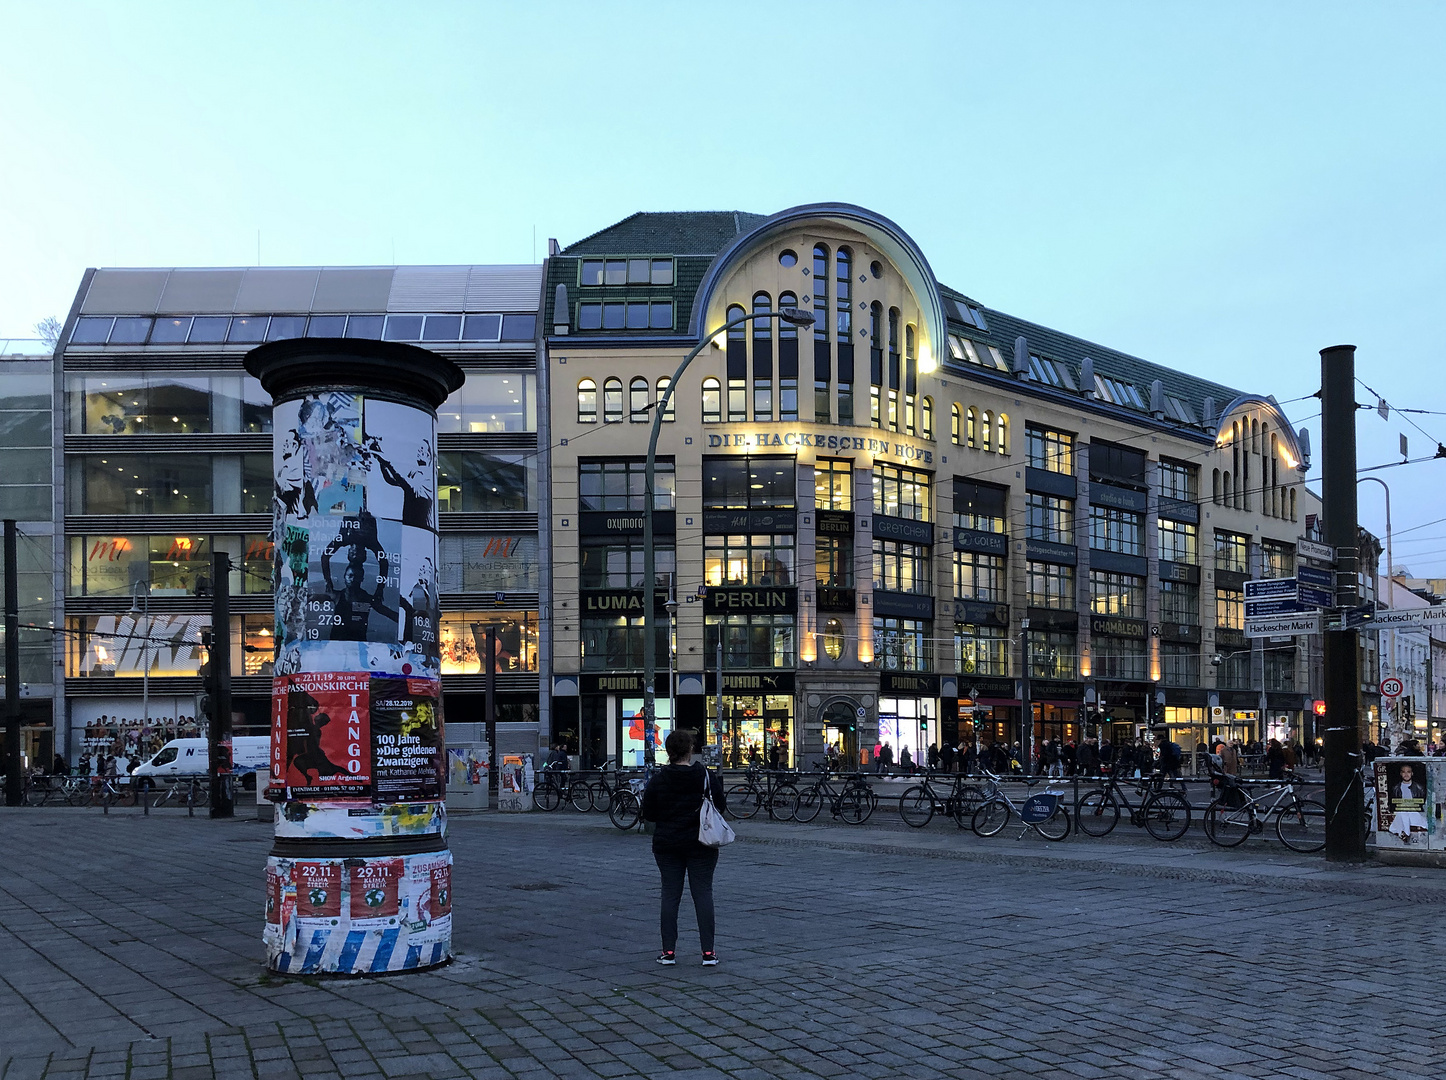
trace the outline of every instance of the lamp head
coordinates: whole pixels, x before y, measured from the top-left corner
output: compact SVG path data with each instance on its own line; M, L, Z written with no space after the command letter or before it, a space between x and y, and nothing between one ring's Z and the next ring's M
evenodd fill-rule
M817 320L815 314L792 307L780 309L779 315L782 320L797 326L812 326Z

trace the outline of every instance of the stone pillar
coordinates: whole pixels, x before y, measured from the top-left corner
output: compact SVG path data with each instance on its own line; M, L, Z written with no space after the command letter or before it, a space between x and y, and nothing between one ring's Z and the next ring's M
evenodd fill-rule
M422 969L451 958L451 856L445 840L445 758L438 639L436 409L464 378L453 362L411 345L354 339L296 339L267 344L248 353L245 365L273 398L275 652L269 798L279 804L267 870L265 937L269 968L277 973L350 975Z

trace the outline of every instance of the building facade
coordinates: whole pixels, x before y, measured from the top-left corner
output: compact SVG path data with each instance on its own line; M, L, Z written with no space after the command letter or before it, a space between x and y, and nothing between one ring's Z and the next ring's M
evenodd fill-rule
M371 338L415 342L453 358L467 373L466 383L441 409L436 457L441 533L442 676L451 720L480 721L484 674L479 644L490 626L499 630L495 677L501 750L533 749L540 710L539 679L548 648L542 622L547 536L538 526L546 488L545 444L538 444L538 326L541 268L536 266L98 270L85 274L53 361L56 435L53 503L60 509L47 530L46 566L53 570L56 676L47 689L54 745L75 760L85 749L134 757L177 734L196 733L203 632L210 630L212 552L231 557L233 703L237 730L266 731L271 687L273 625L272 566L284 553L272 538L272 432L269 400L242 367L244 354L261 342L301 336Z
M659 691L660 727L696 727L734 764L756 757L806 765L835 747L846 760L869 761L880 744L917 759L940 742L1018 742L1028 723L1038 737L1078 738L1097 722L1116 740L1164 723L1183 745L1220 735L1250 738L1301 730L1309 705L1310 639L1254 645L1244 636L1244 581L1294 573L1295 542L1315 504L1303 486L1308 454L1278 404L1026 322L937 283L921 249L889 220L860 207L821 203L765 217L740 213L640 213L552 254L547 265L544 324L552 456L553 611L552 730L591 763L641 759L643 603L659 612L659 670L674 642L672 691ZM685 352L715 335L678 382L663 422L653 506L646 504L642 472L651 416ZM653 513L657 577L642 580L642 514ZM814 315L813 326L799 329L768 314L792 306Z

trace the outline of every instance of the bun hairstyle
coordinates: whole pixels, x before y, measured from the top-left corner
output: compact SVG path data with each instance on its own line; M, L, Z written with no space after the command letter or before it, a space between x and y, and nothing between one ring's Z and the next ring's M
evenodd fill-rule
M677 763L692 753L694 746L694 736L692 731L684 729L675 729L666 736L665 747L670 763Z

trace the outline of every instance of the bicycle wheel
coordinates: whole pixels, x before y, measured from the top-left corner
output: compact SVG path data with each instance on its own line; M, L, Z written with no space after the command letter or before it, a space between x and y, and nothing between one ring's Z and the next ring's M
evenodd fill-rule
M1102 837L1108 835L1115 827L1120 817L1120 808L1112 793L1104 789L1095 789L1088 792L1080 799L1076 815L1076 825L1081 832L1093 837Z
M534 802L537 809L550 812L557 809L563 801L563 795L559 787L550 780L536 786L534 790Z
M585 781L577 780L570 785L568 793L569 801L574 810L584 814L593 808L593 803L591 786Z
M1183 837L1190 827L1192 812L1189 803L1178 793L1168 790L1157 793L1148 799L1141 810L1146 830L1156 839L1162 841L1173 841Z
M1252 815L1249 807L1233 808L1225 805L1218 799L1210 804L1205 813L1204 826L1207 837L1213 842L1222 847L1237 847L1250 835L1252 824Z
M627 830L632 828L638 823L641 812L641 804L637 795L630 790L624 789L616 791L610 802L609 815L611 821L618 829Z
M768 802L769 813L771 818L781 821L789 821L794 819L798 806L800 796L796 787L790 783L785 783L777 786Z
M824 796L820 786L816 785L800 792L797 808L794 813L793 820L799 823L809 823L817 817L824 803Z
M1006 826L1012 815L1009 804L1002 799L991 798L977 808L971 820L971 828L979 837L990 837L995 835Z
M958 828L969 828L975 811L989 796L986 790L976 785L967 785L960 788L958 795L954 800L953 811L956 824Z
M1058 842L1067 838L1071 830L1071 823L1069 815L1062 800L1057 804L1055 812L1049 818L1035 826L1036 830L1047 840Z
M905 790L900 797L899 812L905 823L914 828L924 828L931 820L934 814L933 800L926 788L920 785L916 785Z
M1309 799L1299 799L1292 804L1282 807L1277 814L1275 824L1277 835L1284 845L1296 852L1314 852L1322 850L1326 842L1325 828L1326 808L1321 802Z
M763 805L763 793L750 785L742 784L725 791L729 814L739 819L745 820L754 816Z
M866 822L873 812L873 805L868 792L861 788L846 788L839 797L837 805L837 815L846 823L856 825Z

